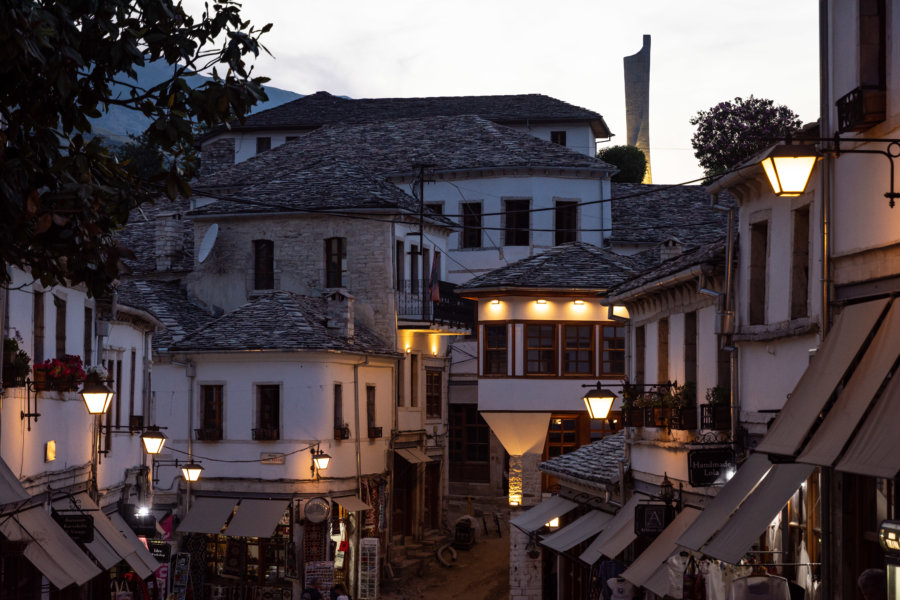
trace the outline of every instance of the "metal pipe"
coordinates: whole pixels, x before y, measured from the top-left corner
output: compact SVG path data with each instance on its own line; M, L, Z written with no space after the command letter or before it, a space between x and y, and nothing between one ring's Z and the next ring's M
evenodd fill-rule
M194 379L196 375L196 370L195 365L192 361L188 359L185 364L185 373L188 380L189 389L188 390L188 429L187 433L188 439L188 452L189 462L193 462L192 453L192 441L194 402ZM185 508L186 512L190 510L191 488L191 481L186 478L186 493Z

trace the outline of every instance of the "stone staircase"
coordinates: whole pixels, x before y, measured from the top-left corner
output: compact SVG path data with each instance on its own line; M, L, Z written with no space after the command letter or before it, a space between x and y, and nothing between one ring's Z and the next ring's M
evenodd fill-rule
M414 540L409 536L394 536L392 543L390 566L395 579L405 579L409 577L421 577L436 561L435 552L445 544L452 542L453 538L450 533L438 530L429 530L423 536L421 540Z

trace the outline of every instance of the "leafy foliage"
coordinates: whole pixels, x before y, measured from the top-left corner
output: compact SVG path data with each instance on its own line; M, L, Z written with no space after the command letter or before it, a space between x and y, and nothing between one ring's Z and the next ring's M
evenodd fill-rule
M602 149L596 157L617 167L620 171L610 179L614 182L627 183L642 183L647 167L646 155L638 147L626 145L617 145Z
M262 77L253 77L244 59L264 51L258 40L271 26L257 29L240 17L240 5L231 0L216 0L198 19L186 13L180 3L170 0L6 0L0 26L0 107L5 127L0 134L0 262L26 269L46 285L62 282L72 285L84 282L90 294L103 294L116 276L118 260L126 251L116 246L111 233L125 224L131 209L154 198L163 189L168 197L191 194L186 176L195 125L210 127L244 116L253 104L265 98ZM147 144L169 157L165 174L141 175L132 161L119 162L91 132L89 118L98 117L109 106L121 106L153 120L144 135ZM137 86L135 68L157 61L171 65L171 77L151 87ZM185 78L211 69L211 79L192 90ZM6 269L1 269L0 282L9 281ZM123 84L128 93L112 91Z
M745 100L737 96L733 101L721 102L707 110L698 112L689 122L697 128L692 140L695 155L709 180L723 174L764 149L777 139L798 131L802 123L799 117L787 106L774 104L772 100L751 96Z

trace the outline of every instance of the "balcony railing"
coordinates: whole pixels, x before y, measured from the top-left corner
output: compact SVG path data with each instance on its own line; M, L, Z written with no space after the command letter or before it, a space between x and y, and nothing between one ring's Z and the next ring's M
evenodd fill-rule
M854 131L863 131L886 119L886 93L883 87L873 86L860 86L836 101L839 127L839 132Z
M209 428L201 428L199 429L195 429L195 438L199 441L219 441L223 439L223 433L221 429Z
M432 301L430 283L426 280L401 280L398 284L397 294L398 300L398 316L399 320L416 321L421 321L460 328L473 328L476 312L476 302L459 297L454 291L456 286L450 282L438 281L439 300Z
M254 428L252 431L253 440L260 441L275 441L279 440L279 430L276 428Z

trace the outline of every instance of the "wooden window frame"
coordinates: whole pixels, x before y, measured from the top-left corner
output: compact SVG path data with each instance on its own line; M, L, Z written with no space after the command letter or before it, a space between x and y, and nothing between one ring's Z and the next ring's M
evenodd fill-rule
M593 324L581 322L575 323L561 323L562 340L561 345L562 367L563 375L569 376L592 377L596 375L595 332ZM568 332L570 328L587 329L587 339L589 343L587 348L580 346L569 347L568 344L569 339ZM581 353L586 351L588 353L587 360L576 359L574 362L569 360L568 355L569 352ZM570 365L577 365L586 363L589 370L583 371L570 370ZM581 340L582 336L578 335L576 339Z
M575 242L578 238L578 201L556 200L554 210L554 245L559 245L564 243Z
M271 430L277 433L275 439L280 439L281 421L281 386L278 384L255 384L256 406L256 429L265 430Z
M425 368L425 396L426 418L431 419L441 419L443 415L442 405L443 407L443 379L442 370L438 368Z
M559 349L558 334L559 336L558 324L554 322L532 322L530 323L524 323L523 331L524 335L523 346L524 359L523 363L524 373L527 376L536 376L551 377L559 375ZM548 327L552 329L552 334L549 336L552 340L552 347L542 346L531 346L530 341L529 328ZM528 354L533 351L536 352L552 352L552 364L550 372L532 370L529 365L533 362L543 362L540 358L535 361L531 361ZM540 334L539 339L544 340L547 336Z
M213 438L220 440L224 438L224 385L218 384L200 384L200 430L208 432L214 432ZM211 403L215 413L211 415L209 410Z
M482 215L483 211L481 202L465 202L460 205L462 217L462 230L460 233L460 242L459 247L462 249L477 249L483 247L483 219Z
M527 198L509 198L503 200L504 240L504 245L509 246L526 247L530 245L531 239L530 233L531 223L531 199Z
M487 375L509 376L509 343L510 339L508 323L504 322L501 324L482 324L483 337L482 344L482 374ZM488 328L493 328L502 329L504 345L495 347L489 346L489 341L490 337L488 334ZM490 358L494 353L498 354L502 353L502 371L496 371L489 367L493 362ZM497 365L501 364L498 356Z
M627 370L627 355L626 351L627 343L627 330L623 324L610 321L599 323L599 333L601 342L600 363L600 374L605 377L607 376L620 377L625 375ZM622 366L621 371L615 371L607 367L615 361L607 358L607 353L614 354L621 357L619 360ZM610 337L606 335L606 328L609 327L622 330L622 335ZM621 348L613 348L607 347L607 340L621 340Z

